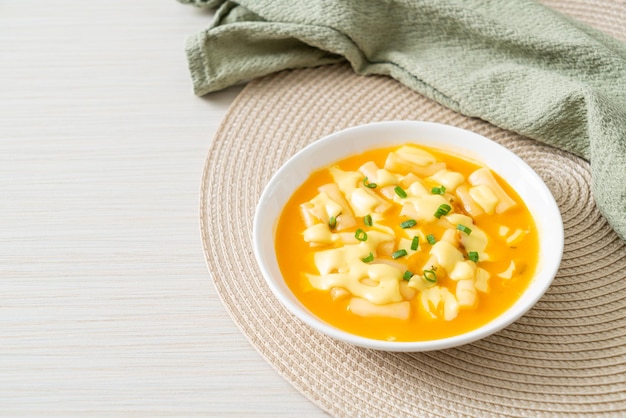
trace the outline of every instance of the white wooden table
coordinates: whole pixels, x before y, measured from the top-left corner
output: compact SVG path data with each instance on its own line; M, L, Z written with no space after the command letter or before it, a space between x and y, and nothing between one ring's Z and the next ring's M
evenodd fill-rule
M211 14L168 0L110 0L102 2L6 0L0 2L0 416L324 416L322 412L294 389L261 358L235 326L217 296L204 261L199 232L199 187L204 160L210 143L228 107L241 88L237 87L201 99L193 96L184 51L185 37L210 24Z

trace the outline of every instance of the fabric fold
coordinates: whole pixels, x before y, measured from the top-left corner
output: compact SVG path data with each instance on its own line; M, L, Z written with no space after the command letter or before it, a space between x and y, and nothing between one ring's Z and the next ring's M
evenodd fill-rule
M219 7L213 22L207 29L191 37L187 45L189 63L196 94L201 95L281 70L317 66L347 60L357 74L390 76L412 89L460 113L485 120L500 127L573 153L591 161L593 194L600 210L621 238L626 239L626 45L544 6L528 0L495 1L461 0L442 2L434 0L394 1L355 0L334 1L241 0L237 1L179 0L203 7Z

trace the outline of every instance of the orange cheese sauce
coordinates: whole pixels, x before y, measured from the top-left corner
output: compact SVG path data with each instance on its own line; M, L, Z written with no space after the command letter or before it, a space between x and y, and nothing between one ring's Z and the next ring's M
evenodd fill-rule
M312 199L318 194L318 187L333 182L332 175L325 169L313 173L305 183L299 187L285 206L276 226L276 254L283 277L295 296L314 314L329 324L351 333L365 337L382 340L405 341L423 341L450 337L471 331L494 319L515 303L527 287L534 273L538 259L539 248L537 232L531 215L524 203L513 189L494 173L499 184L518 205L501 214L483 214L473 217L475 225L482 229L490 238L486 251L491 257L491 261L479 261L478 265L490 273L488 293L478 292L478 301L474 308L462 308L457 317L450 321L438 318L434 319L424 312L419 302L419 294L411 300L411 314L408 320L374 317L361 317L354 314L347 308L349 298L333 301L328 291L313 289L305 274L319 274L313 262L313 253L321 249L312 247L303 238L302 233L307 228L301 216L299 205ZM335 165L346 171L355 171L366 162L373 161L380 167L384 167L387 154L399 147L395 146L370 151L338 161ZM461 173L467 179L471 173L481 167L473 162L430 148L419 146L447 164L446 169ZM521 242L511 248L499 234L500 225L505 225L512 230L520 228L529 232ZM428 243L420 242L420 249L406 260L411 271L417 271L428 259ZM399 216L399 209L394 209L385 214L385 224L395 228L407 218ZM511 279L502 279L496 275L507 269L512 259L516 262L517 270ZM421 230L426 234L441 235L442 231L435 225L425 224ZM459 202L452 202L453 212L467 214ZM439 283L454 290L455 282L444 277ZM351 229L363 228L363 218L358 218L358 225Z

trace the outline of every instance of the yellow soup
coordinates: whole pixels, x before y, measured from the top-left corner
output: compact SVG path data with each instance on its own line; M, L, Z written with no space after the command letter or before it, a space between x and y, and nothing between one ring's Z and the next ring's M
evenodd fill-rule
M276 231L276 254L282 274L293 293L313 313L333 326L363 337L394 341L423 341L455 336L475 329L497 317L513 304L525 290L535 270L538 258L538 238L534 222L526 206L513 189L489 169L474 162L435 149L408 145L373 150L341 160L331 167L316 172L291 196L278 221Z

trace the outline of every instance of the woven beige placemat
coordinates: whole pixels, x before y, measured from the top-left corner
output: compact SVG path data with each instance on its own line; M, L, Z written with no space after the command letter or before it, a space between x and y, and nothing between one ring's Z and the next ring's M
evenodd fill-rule
M284 72L251 82L234 102L211 145L206 162L201 191L201 230L208 268L227 311L251 343L284 378L326 412L341 417L464 416L626 416L626 247L598 212L590 193L590 169L586 161L478 120L459 115L385 77L358 77L345 64L324 67ZM563 260L552 287L530 312L504 330L481 341L454 349L423 353L387 353L358 348L333 340L309 328L285 310L272 295L255 263L251 241L253 216L259 195L273 174L291 156L310 143L334 131L359 124L385 120L420 120L441 122L477 132L509 148L534 168L550 188L562 212L566 239ZM609 2L551 1L545 3L622 39L626 39L626 4Z

